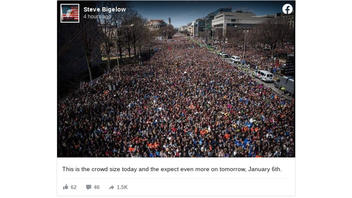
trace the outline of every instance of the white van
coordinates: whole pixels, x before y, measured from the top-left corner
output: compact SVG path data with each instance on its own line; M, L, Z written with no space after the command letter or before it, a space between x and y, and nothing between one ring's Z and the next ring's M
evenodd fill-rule
M260 74L259 70L255 70L252 74L253 77L260 79L261 78L261 74Z
M241 61L240 57L238 56L232 56L231 58L231 62L236 63L240 63Z
M259 70L260 78L262 81L267 82L271 82L275 81L273 79L273 74L267 71L263 70Z

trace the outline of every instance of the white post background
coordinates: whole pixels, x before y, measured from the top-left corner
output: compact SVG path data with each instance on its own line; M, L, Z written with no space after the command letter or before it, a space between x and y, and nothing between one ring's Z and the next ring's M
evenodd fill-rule
M295 158L57 158L57 191L58 195L67 195L71 196L80 195L102 195L145 196L157 196L161 197L172 196L256 196L295 196ZM114 167L118 168L125 167L142 168L146 167L169 168L206 168L246 168L247 172L181 172L165 173L167 172L138 172L134 173L128 172L79 172L63 171L63 166L74 168L88 167L91 168L109 168ZM260 168L270 168L270 172L248 172L249 166ZM128 190L108 189L112 185L128 185ZM86 184L95 185L99 185L101 189L86 189ZM70 188L71 185L78 185L75 190L62 188L67 184ZM280 172L273 172L272 167L280 167Z

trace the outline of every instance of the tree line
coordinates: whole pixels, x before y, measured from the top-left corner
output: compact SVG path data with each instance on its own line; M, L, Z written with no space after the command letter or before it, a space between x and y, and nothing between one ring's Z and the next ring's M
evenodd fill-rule
M150 48L153 38L151 33L146 25L148 21L142 17L135 11L131 9L127 9L127 11L123 13L100 13L96 20L83 20L81 23L82 38L84 45L85 56L86 58L90 80L92 80L91 67L92 56L93 46L99 46L102 56L106 58L107 70L110 70L112 66L111 59L114 55L117 60L117 63L119 63L118 59L122 59L124 52L128 52L128 57L131 57L133 52L133 58L139 58L141 51L145 48Z
M226 41L235 48L239 46L242 48L250 47L259 48L264 48L270 50L273 55L275 49L283 46L288 43L293 44L295 39L295 34L294 27L287 18L281 17L277 17L268 20L261 24L254 25L245 27L227 27L225 36L222 29L217 29L213 30L214 38L222 44ZM203 39L206 39L207 34L200 34L200 37L203 37Z
M151 31L148 27L148 21L137 12L131 8L127 8L125 13L100 13L96 20L85 20L81 22L82 37L90 80L92 80L91 67L90 63L92 58L91 53L93 49L92 46L100 46L101 55L106 58L107 70L112 69L112 57L116 58L119 69L120 69L119 62L123 58L124 54L130 58L141 61L141 55L143 51L150 51L156 36L160 36L164 38L171 38L175 31L171 24L161 28L157 31ZM107 7L113 7L116 2L101 2Z

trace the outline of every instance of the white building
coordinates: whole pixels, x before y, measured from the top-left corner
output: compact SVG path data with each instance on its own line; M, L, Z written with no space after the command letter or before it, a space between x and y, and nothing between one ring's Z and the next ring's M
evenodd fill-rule
M194 36L195 30L195 21L193 21L193 23L192 21L188 27L188 31L190 35L190 36Z
M181 32L187 31L187 26L182 26L177 29Z
M162 20L150 20L149 22L148 20L147 27L148 27L150 31L156 31L163 27L165 27L168 25Z
M235 12L223 12L216 15L212 21L212 29L215 31L221 29L224 37L226 34L226 32L229 27L240 28L248 28L254 25L262 23L269 19L269 17L267 16L257 16L253 13L251 12L237 11Z

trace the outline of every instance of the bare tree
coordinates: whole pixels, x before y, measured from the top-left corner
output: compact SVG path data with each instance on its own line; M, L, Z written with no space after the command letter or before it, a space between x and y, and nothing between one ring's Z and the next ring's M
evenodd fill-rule
M87 64L89 75L90 82L93 79L92 74L91 62L93 57L94 50L98 50L95 48L100 45L100 41L99 37L101 37L101 33L95 20L82 20L81 24L80 22L81 28L81 35L84 49L85 57Z
M123 17L124 18L126 14L125 13L121 13L117 15L117 14L112 15L112 19L114 28L114 33L113 37L115 41L116 57L117 65L119 73L119 77L121 80L121 73L120 64L120 60L122 60L122 55L124 48L124 36L122 28Z
M113 22L108 17L103 15L104 16L98 17L98 19L99 25L102 30L103 33L102 38L102 46L104 51L107 58L107 67L110 72L111 66L111 53L113 45L113 39L114 33Z
M120 54L120 58L122 58L122 40L121 33L120 29L123 18L126 16L125 12L101 12L99 15L98 19L97 19L104 35L102 38L103 42L102 46L104 51L107 58L107 62L108 70L112 69L111 68L111 54L114 48L116 48L116 55L117 63L119 63L118 56L118 54ZM99 2L98 4L101 6L110 7L114 7L118 5L120 6L127 7L124 2L119 2L117 5L117 2Z
M134 57L136 60L139 56L140 59L140 53L142 48L148 41L151 36L149 29L146 27L147 21L147 20L143 18L136 12L130 9L130 10L125 16L122 23L122 29L124 36L124 41L130 57L131 53L132 48L133 50Z
M222 47L223 41L225 38L223 35L223 29L221 28L216 28L214 32L214 35L215 39L219 41L220 46L220 50L222 50Z
M133 42L134 36L132 31L132 27L135 25L133 23L134 19L138 14L137 12L131 9L129 9L128 12L126 12L122 20L121 25L121 31L123 35L124 41L123 39L123 43L128 51L129 58L130 56L131 58L131 49L132 49L134 44Z
M162 27L158 30L157 34L163 38L168 39L172 38L173 36L177 31L172 25L167 25L163 27Z
M244 42L244 35L243 30L234 28L235 27L228 27L227 31L226 32L226 37L228 38L228 42L234 47L236 47Z
M263 24L257 27L259 41L270 47L271 55L273 58L274 51L276 47L284 43L287 39L291 38L292 39L291 35L295 32L291 30L288 23L284 20L279 18L280 19L274 19L270 20Z

